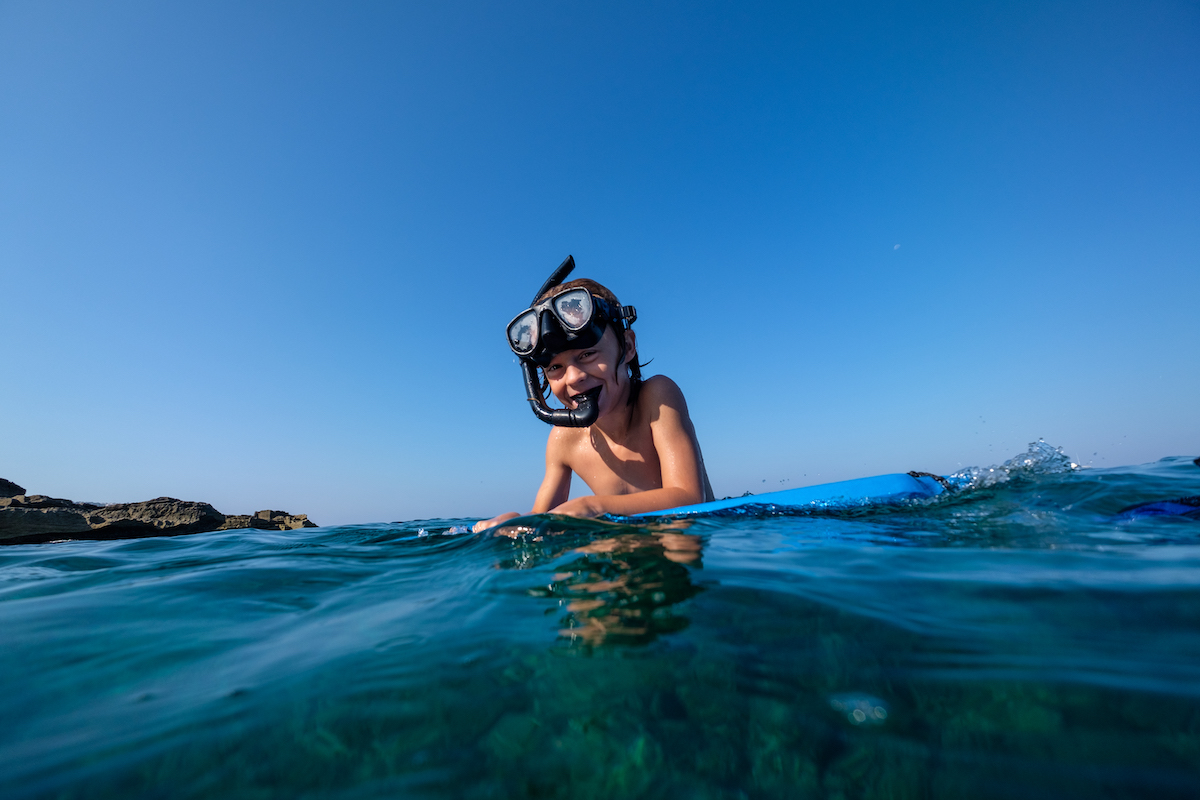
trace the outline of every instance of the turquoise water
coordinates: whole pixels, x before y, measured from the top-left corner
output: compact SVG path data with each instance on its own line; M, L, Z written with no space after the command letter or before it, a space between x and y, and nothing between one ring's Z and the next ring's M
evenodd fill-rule
M76 542L0 547L0 795L8 798L175 797L752 798L795 797L1195 797L1200 786L1200 521L1181 517L1117 518L1128 504L1200 494L1200 470L1186 457L1118 469L1081 469L1040 443L1005 466L957 475L960 492L903 507L818 510L793 516L711 518L674 526L531 518L515 537L446 533L467 520L437 520L280 532L242 531L114 542Z

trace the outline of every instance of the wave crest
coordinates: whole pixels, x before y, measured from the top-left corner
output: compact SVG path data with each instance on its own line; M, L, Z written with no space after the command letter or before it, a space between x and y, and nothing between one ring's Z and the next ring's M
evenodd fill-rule
M985 467L968 467L946 477L956 489L965 490L984 488L1002 484L1014 479L1069 473L1081 469L1080 465L1076 463L1058 447L1046 443L1043 439L1030 443L1026 452L1012 458L1000 465Z

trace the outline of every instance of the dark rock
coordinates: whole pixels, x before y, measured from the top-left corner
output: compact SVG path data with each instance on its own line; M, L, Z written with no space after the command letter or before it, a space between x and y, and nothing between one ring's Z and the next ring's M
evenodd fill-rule
M8 480L0 478L0 498L17 496L18 495L23 495L27 492L24 488Z
M160 497L146 502L110 505L97 508L88 515L88 524L96 531L137 535L182 534L217 530L225 521L225 516L207 503L184 501L167 497Z
M99 504L78 503L65 499L48 497L43 495L20 495L7 498L0 498L0 506L18 506L30 508L52 508L75 507L86 509L99 508Z
M90 532L90 527L85 516L86 510L68 508L33 508L17 506L0 508L0 543L15 539L23 542L62 538Z
M309 520L305 514L293 515L283 511L263 510L257 512L253 515L236 515L226 516L225 523L221 526L222 530L250 528L268 530L287 530L314 527L318 527Z
M0 543L34 543L66 538L85 539L137 538L151 536L176 535L242 528L285 530L316 526L303 515L291 515L286 512L267 510L248 517L243 515L226 517L209 504L163 497L144 502L106 505L82 503L40 495L26 495L21 487L4 480L4 484L21 491L17 494L0 497Z
M224 523L226 517L206 503L183 501L166 497L138 503L106 505L82 504L40 496L10 498L8 505L0 505L0 542L15 543L30 543L62 538L107 539L195 533L216 530Z

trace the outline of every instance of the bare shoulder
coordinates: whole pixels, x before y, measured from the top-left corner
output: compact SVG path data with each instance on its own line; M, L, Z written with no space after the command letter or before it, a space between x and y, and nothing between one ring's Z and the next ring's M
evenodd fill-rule
M578 448L582 440L585 429L555 426L551 431L548 437L546 454L547 462L570 463L570 454Z
M684 403L684 395L679 386L670 378L664 375L656 375L644 381L640 390L642 396L649 400L675 405L679 403Z
M681 389L672 379L663 375L656 375L643 382L637 403L652 414L652 418L658 416L655 412L664 408L669 409L685 417L688 415L687 404Z

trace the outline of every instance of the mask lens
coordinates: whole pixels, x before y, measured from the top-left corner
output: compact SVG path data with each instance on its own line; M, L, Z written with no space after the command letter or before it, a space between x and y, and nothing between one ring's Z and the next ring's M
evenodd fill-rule
M556 315L566 329L573 332L581 330L590 322L593 314L593 304L591 294L584 289L576 289L564 293L553 299L553 305Z
M508 328L508 336L511 348L519 355L525 355L532 352L536 343L538 328L538 319L536 311L530 310L513 321Z

